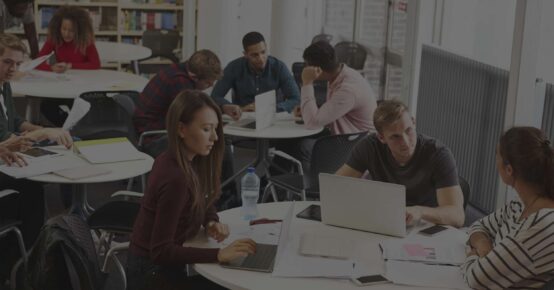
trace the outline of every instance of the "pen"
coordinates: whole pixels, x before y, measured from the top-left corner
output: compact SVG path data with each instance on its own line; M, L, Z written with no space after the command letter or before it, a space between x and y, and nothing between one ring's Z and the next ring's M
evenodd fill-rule
M266 224L281 222L283 221L280 219L274 219L260 218L262 219L252 220L250 221L249 225Z

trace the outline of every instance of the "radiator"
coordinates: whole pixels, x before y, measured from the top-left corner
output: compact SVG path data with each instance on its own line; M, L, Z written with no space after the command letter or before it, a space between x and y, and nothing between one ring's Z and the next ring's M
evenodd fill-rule
M554 142L554 84L546 83L546 89L545 102L543 114L542 127L546 135L551 142Z
M422 51L416 122L418 132L434 137L440 140L450 148L456 160L460 176L464 177L470 184L471 191L470 204L486 212L495 211L498 176L495 163L495 153L496 145L502 132L508 87L508 71L498 68L433 47L424 45Z

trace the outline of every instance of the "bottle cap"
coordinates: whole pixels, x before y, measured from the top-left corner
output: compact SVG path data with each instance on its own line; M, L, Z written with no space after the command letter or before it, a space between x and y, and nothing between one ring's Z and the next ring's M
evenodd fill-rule
M252 167L248 167L247 172L248 173L255 173L255 168L251 166Z

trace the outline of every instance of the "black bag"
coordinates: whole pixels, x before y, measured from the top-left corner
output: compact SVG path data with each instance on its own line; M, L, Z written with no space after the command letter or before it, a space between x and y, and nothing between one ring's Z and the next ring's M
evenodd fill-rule
M26 274L26 289L45 289L99 290L103 288L106 277L100 270L98 259L88 224L79 217L74 215L64 215L51 218L42 229L35 245L31 251L29 258L28 270Z

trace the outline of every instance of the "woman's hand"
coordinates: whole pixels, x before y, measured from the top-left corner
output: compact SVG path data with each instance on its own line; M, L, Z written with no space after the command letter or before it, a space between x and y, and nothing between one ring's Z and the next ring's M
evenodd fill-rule
M226 239L229 235L229 229L227 225L226 224L222 224L218 222L212 221L211 221L207 224L206 231L208 235L208 236L214 239L218 242L220 242Z
M62 73L66 71L71 68L71 64L69 63L63 62L59 62L61 63L57 63L51 66L52 71L56 72L57 73Z
M4 147L0 147L0 158L3 162L9 166L10 166L14 164L20 167L26 166L27 164L23 157L20 155L16 153L12 152L8 149Z
M21 136L17 136L13 135L1 143L0 142L0 146L2 146L13 152L22 152L28 150L33 144L32 140L28 138Z
M217 256L218 262L222 263L229 262L233 260L241 257L245 257L250 254L254 254L256 250L256 243L251 239L240 239L235 241L228 246L224 248L220 249Z

